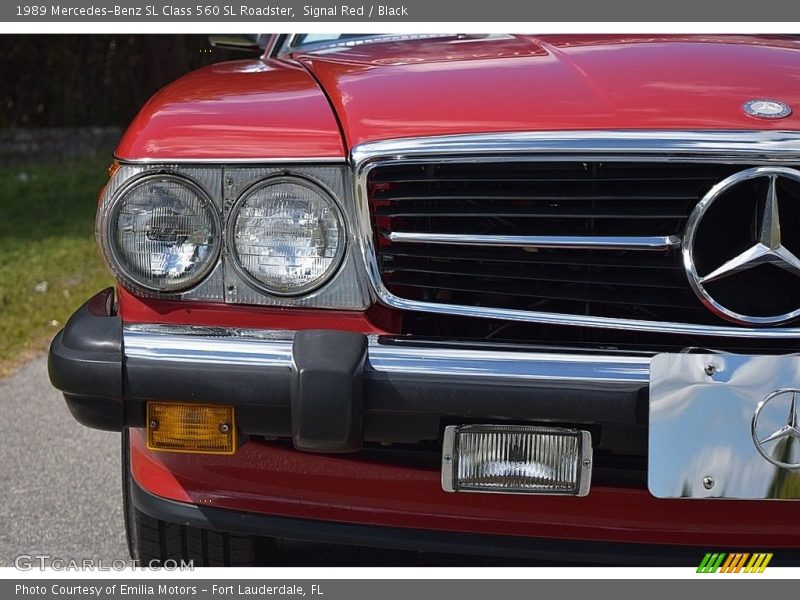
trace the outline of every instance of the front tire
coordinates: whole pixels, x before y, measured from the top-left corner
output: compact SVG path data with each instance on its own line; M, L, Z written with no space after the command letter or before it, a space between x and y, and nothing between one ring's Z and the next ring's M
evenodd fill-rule
M166 561L187 562L192 561L194 566L256 566L264 557L264 551L274 546L275 540L249 535L235 534L170 523L154 518L138 510L132 503L129 442L129 432L126 428L122 434L122 453L123 508L125 515L125 527L129 553L142 566L162 566Z
M194 566L256 566L258 540L255 536L234 534L185 526L161 521L134 509L133 518L134 537L131 545L135 554L131 555L143 566L161 566L167 561L192 562Z

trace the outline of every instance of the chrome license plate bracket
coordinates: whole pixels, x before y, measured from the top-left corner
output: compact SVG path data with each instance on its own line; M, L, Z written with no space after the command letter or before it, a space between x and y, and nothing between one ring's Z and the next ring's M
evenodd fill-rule
M651 494L659 498L800 499L800 429L795 429L800 423L800 356L763 356L719 354L659 354L652 359L650 377L648 473L648 487Z

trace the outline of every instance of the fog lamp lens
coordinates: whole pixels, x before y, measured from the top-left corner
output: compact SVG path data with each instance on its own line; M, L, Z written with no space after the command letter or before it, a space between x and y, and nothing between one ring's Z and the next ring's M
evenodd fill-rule
M589 432L572 429L528 426L470 425L447 427L445 431L442 464L442 486L445 491L462 491L585 496L590 490L592 456L591 437Z
M191 453L233 454L236 449L236 437L233 407L224 406L149 402L147 406L147 447L152 450Z

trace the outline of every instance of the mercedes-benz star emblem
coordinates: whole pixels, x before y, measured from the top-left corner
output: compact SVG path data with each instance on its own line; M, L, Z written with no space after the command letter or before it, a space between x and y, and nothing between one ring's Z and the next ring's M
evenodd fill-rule
M765 99L753 99L744 103L742 108L745 113L751 116L764 119L778 119L788 117L792 112L791 107L785 103L777 100Z
M757 450L769 462L779 467L789 469L800 469L800 462L795 462L795 448L800 448L797 444L800 439L800 428L798 424L798 413L797 403L800 390L792 389L781 389L770 394L757 406L752 419L752 437ZM778 422L777 428L774 420L764 415L768 411L773 415L781 415L784 419ZM762 424L761 421L770 421L770 425Z
M725 305L707 290L707 285L763 265L773 265L796 277L795 285L800 287L800 259L794 251L786 246L782 235L778 185L779 180L786 180L796 187L800 194L800 171L783 167L756 167L734 174L713 187L695 207L687 223L682 249L684 264L692 288L707 307L724 318L749 325L772 325L787 322L800 316L800 305L792 305L790 311L773 314L747 315L741 309L735 310ZM761 220L756 223L754 240L746 249L729 258L721 257L712 268L703 274L697 272L695 250L696 240L701 222L712 204L721 197L729 193L735 188L759 178L766 178L765 196L756 200ZM746 291L744 286L738 289L742 294Z

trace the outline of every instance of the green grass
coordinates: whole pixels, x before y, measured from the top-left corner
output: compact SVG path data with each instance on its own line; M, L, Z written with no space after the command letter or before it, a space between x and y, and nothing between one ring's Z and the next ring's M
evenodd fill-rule
M113 282L102 262L95 244L93 229L97 195L107 178L108 157L79 157L58 163L9 165L0 166L0 377L6 376L21 362L43 349L73 311L92 295Z

